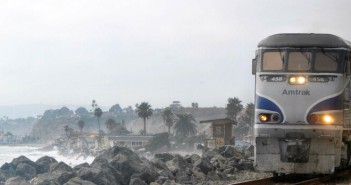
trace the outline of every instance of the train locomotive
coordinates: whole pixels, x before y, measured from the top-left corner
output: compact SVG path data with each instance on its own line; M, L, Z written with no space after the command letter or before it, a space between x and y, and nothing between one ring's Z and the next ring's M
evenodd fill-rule
M336 169L349 165L351 153L350 84L351 69L350 71L351 47L350 42L332 34L298 33L274 34L260 41L252 65L252 72L255 76L255 119L254 130L255 144L254 165L257 171L271 172L275 175L280 174L332 174Z

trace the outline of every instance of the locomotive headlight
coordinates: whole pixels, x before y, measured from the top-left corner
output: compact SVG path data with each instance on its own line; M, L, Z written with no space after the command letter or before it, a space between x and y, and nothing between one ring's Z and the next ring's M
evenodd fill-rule
M259 120L262 122L267 122L268 120L268 115L266 114L260 114L259 116Z
M323 123L327 124L331 124L334 123L334 118L330 115L323 115L322 117Z
M290 76L289 79L289 83L293 85L302 85L306 83L306 77L302 76Z

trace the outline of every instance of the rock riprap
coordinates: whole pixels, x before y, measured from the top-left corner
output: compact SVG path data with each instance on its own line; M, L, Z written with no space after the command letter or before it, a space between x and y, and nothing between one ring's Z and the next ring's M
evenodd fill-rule
M223 181L232 179L234 174L242 170L253 170L253 165L252 160L245 159L245 151L237 151L233 146L226 146L205 152L202 157L198 154L194 154L183 156L176 154L162 153L164 154L155 154L155 156L151 161L139 156L128 148L115 146L108 149L94 159L91 164L85 163L78 165L73 168L63 162L59 162L53 158L48 156L43 157L34 162L24 156L13 159L12 162L3 164L0 169L0 185L78 185L82 184L91 185L140 185L147 184L157 185L180 184L208 184L208 181Z

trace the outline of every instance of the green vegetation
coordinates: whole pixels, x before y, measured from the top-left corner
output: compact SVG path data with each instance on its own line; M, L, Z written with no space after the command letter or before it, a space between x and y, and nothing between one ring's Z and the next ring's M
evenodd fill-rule
M148 119L153 113L153 108L152 110L151 105L146 102L142 102L139 106L137 103L136 108L136 110L135 110L139 117L143 119L144 127L142 134L142 135L146 135L147 134L146 127L146 119Z
M101 109L102 108L95 108L94 113L94 114L97 118L98 122L99 134L101 132L100 125L100 117L101 117L103 113Z
M80 133L82 133L82 130L85 124L86 123L82 120L79 120L78 122L78 126L80 130Z
M165 124L168 128L168 134L170 134L170 130L173 125L175 121L175 118L173 113L171 109L170 108L166 108L162 113L162 118Z
M239 99L235 97L233 98L229 98L228 101L226 108L227 112L227 117L235 121L237 121L237 117L240 112L242 111L243 107L241 103L241 99L240 101Z
M151 151L156 151L156 150L166 146L168 148L170 147L169 136L170 135L166 132L162 133L159 133L154 135L154 137L150 142L150 144L146 146L146 150Z
M175 132L176 135L178 136L185 137L192 136L196 135L197 131L197 127L195 123L196 123L195 118L190 114L177 114L177 119L174 126Z
M234 131L235 135L239 136L248 135L253 135L254 117L254 113L255 105L252 103L248 103L245 108L246 109L243 109L242 113L238 119L238 125L236 129Z
M126 135L130 133L123 124L115 121L115 120L111 118L107 120L105 124L107 129L108 129L108 133L112 135Z

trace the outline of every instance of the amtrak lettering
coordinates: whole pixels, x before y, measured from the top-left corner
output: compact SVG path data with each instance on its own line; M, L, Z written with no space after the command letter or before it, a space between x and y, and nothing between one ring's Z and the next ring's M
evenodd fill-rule
M282 95L310 95L310 91L308 90L288 90L284 89L282 93Z

